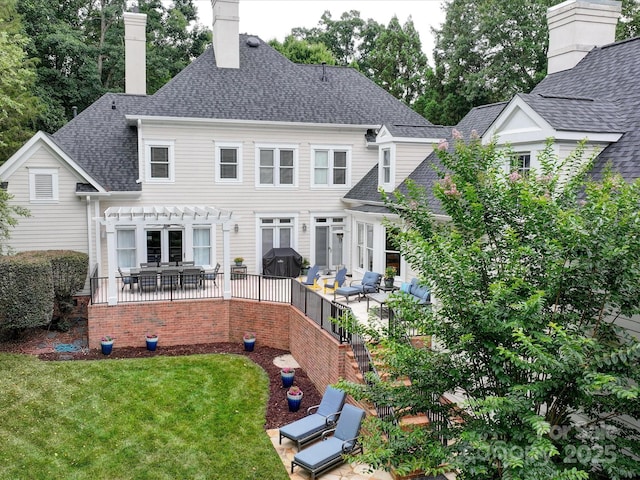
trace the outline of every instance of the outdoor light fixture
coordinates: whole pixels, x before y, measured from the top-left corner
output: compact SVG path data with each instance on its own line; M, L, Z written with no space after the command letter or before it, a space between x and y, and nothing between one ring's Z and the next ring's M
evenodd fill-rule
M307 227L306 223L303 223L302 226L302 231L305 232L307 231Z
M239 226L240 225L236 224L234 226L234 232L237 233L239 232Z

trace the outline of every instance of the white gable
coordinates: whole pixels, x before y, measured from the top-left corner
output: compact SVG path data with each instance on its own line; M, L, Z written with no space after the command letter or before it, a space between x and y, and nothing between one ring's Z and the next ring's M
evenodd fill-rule
M494 122L484 135L484 140L489 141L495 138L498 144L507 144L515 145L523 143L539 142L551 137L556 137L557 133L546 120L537 113L519 97L515 96Z

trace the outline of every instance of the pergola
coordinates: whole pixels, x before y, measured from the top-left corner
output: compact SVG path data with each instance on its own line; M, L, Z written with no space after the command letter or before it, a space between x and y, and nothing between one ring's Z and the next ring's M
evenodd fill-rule
M117 305L117 283L113 266L117 265L116 248L116 227L121 226L141 225L144 227L162 225L182 226L187 225L221 225L223 234L223 298L231 299L230 266L230 237L231 223L234 218L231 211L223 210L208 206L138 206L136 207L110 207L106 209L103 215L99 220L101 224L105 226L107 244L108 266L108 305Z

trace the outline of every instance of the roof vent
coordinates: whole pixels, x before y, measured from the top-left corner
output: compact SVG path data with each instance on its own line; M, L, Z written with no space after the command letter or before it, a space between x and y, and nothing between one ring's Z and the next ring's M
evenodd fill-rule
M255 37L252 36L247 39L246 44L250 47L255 48L259 47L260 43L260 40L256 37Z
M112 102L111 108L112 110L116 110L116 103L114 99Z
M326 66L326 62L323 61L321 64L322 66L322 74L321 81L324 82L328 81L327 77Z

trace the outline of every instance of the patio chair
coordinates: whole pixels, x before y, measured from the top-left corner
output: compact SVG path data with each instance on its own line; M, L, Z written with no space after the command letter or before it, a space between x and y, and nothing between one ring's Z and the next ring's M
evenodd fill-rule
M301 281L302 284L310 288L315 290L320 288L318 285L318 281L320 277L319 272L319 265L313 265L309 270L306 279Z
M328 435L330 431L322 433L323 440L297 453L291 463L291 474L296 464L311 473L311 480L315 480L317 475L344 463L343 454L362 452L362 448L358 442L358 438L362 422L366 413L361 409L351 405L345 404L332 437Z
M153 289L153 291L157 291L157 270L153 269L145 269L140 272L138 279L138 287L140 291L144 291L146 289Z
M383 276L379 273L367 271L361 280L355 280L351 282L349 286L344 286L334 290L334 301L336 301L336 295L340 295L346 297L348 305L350 296L357 296L360 301L367 293L374 293L378 291L382 277Z
M346 279L347 268L345 267L337 272L335 278L331 278L325 279L323 293L327 294L327 290L334 291L338 288L343 286Z
M323 432L335 427L346 398L346 393L328 385L319 405L312 406L307 409L307 416L282 427L279 431L279 442L281 445L283 436L295 442L298 450L304 445L319 438Z
M129 288L132 289L132 285L138 283L138 278L133 276L127 275L125 275L122 271L120 267L118 267L118 271L120 276L122 280L122 286L121 290L124 290L125 285L129 285Z
M178 284L179 276L179 271L176 269L165 269L161 271L160 278L160 284L163 291L167 287L171 289L177 288Z
M213 271L204 273L204 279L207 280L213 280L214 285L218 286L217 285L216 281L219 270L221 266L219 262L218 262L213 270Z
M182 287L183 289L189 286L195 287L196 289L202 285L203 275L202 271L198 268L184 268L181 279L182 281Z

